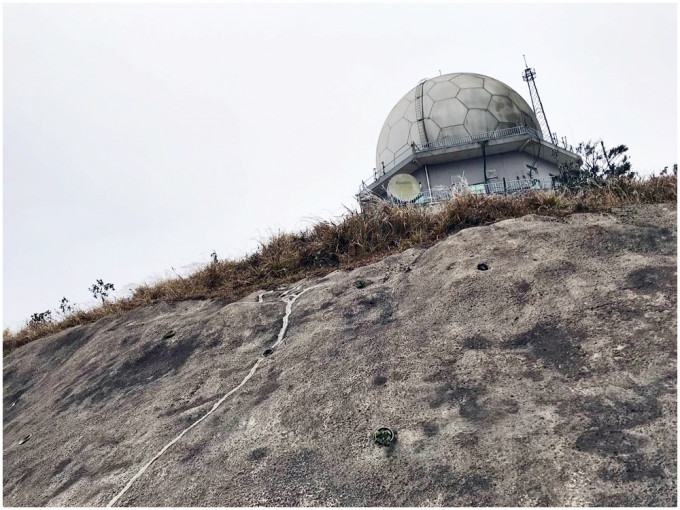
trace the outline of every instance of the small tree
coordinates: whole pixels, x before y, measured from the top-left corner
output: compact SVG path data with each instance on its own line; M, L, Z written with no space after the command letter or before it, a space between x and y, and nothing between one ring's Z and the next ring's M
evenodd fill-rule
M634 172L631 171L631 163L626 153L629 148L625 145L619 145L608 150L605 148L604 143L600 141L603 156L606 163L603 169L603 172L606 178L625 177L634 177Z
M594 177L609 178L627 176L632 178L631 163L627 154L628 147L622 144L607 150L602 140L596 142L590 141L586 143L581 142L576 149L576 153L582 156L583 160L582 170Z
M581 164L568 164L560 167L560 181L566 186L572 188L596 186L603 185L606 179L620 177L634 177L635 173L631 169L631 163L627 154L628 147L622 144L607 150L602 140L596 141L581 142L574 151L582 158Z
M101 298L103 305L105 302L105 298L108 297L108 291L115 290L113 283L104 283L102 279L98 279L88 290L92 293L95 299Z
M599 186L603 184L603 179L597 175L590 172L576 162L570 162L559 166L560 175L559 180L560 184L570 189L584 188L588 187Z

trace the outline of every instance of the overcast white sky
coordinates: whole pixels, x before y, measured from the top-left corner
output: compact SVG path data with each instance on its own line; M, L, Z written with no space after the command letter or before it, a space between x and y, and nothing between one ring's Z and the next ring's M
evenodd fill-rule
M522 78L523 54L537 71L537 84L552 129L573 143L602 137L608 145L626 143L635 169L646 174L677 162L677 7L673 4L374 4L306 5L228 4L4 5L3 325L16 328L33 313L56 308L62 296L81 304L91 300L86 288L99 277L122 288L166 275L170 269L208 262L211 251L230 259L250 252L273 231L303 229L314 218L329 218L355 205L353 196L372 170L378 133L392 106L421 79L451 72L473 72L494 76L530 99Z

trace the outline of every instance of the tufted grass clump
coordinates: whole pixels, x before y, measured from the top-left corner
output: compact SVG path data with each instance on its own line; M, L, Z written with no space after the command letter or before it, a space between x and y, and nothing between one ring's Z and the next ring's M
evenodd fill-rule
M677 178L673 175L647 178L626 178L610 179L598 185L576 190L536 191L510 196L464 195L431 208L409 207L403 208L382 204L370 212L349 211L342 219L321 221L304 231L295 233L277 233L261 244L256 252L238 260L217 260L216 256L209 264L190 275L142 285L135 289L130 297L106 302L95 308L73 312L59 321L29 323L16 333L5 329L3 336L4 353L44 336L75 326L91 323L103 317L120 314L126 311L161 301L218 298L233 302L258 289L270 289L308 277L322 276L338 269L348 270L377 261L386 256L416 246L427 247L462 229L489 224L502 220L532 214L560 216L581 212L606 212L617 206L677 202Z

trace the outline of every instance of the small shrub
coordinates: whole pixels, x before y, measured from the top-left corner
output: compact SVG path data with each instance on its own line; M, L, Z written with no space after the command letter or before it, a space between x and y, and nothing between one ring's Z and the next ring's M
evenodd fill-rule
M71 304L67 298L63 297L59 306L62 316L66 316L73 312L75 306L71 305Z
M374 442L380 446L388 446L392 444L394 440L394 434L392 430L386 427L381 427L374 432Z
M105 302L105 298L108 297L108 292L111 290L115 290L113 283L104 283L102 279L98 279L88 290L90 291L95 299L101 298L103 305Z
M44 311L46 312L35 313L31 315L28 325L29 327L33 327L43 325L52 322L52 314L50 310Z

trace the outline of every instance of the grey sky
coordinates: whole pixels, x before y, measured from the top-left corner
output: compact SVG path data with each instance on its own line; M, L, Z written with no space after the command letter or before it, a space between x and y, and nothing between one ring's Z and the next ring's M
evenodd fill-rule
M627 143L634 167L646 174L677 162L677 17L675 4L475 4L343 4L65 5L4 5L4 146L3 177L4 277L3 324L15 328L32 313L56 307L63 296L81 304L89 302L87 287L98 277L122 287L149 281L196 262L207 262L213 249L221 257L237 257L251 251L273 231L301 229L315 218L330 218L355 205L353 196L374 167L375 146L383 121L396 102L422 78L453 72L475 72L496 77L529 99L526 84L522 82L523 54L537 71L537 82L551 127L572 142L602 137L608 145Z

